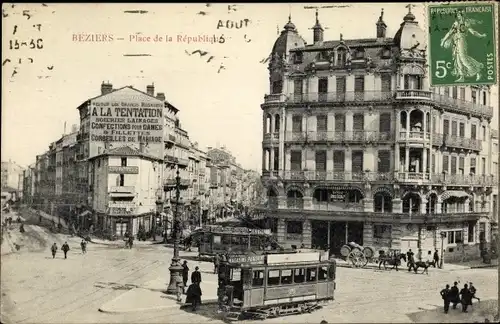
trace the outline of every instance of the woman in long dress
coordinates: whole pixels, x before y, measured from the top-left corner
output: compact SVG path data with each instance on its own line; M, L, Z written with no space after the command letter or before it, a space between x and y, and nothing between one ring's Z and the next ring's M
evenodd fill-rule
M463 10L459 10L456 14L456 19L449 31L441 40L441 47L446 48L450 48L451 46L453 62L454 65L451 74L458 77L457 82L463 82L466 77L471 77L476 76L476 81L480 80L481 76L480 72L483 69L484 65L468 55L467 48L467 42L466 37L468 32L469 33L479 38L484 38L487 34L482 34L476 31L471 26L482 22L474 19L465 18Z

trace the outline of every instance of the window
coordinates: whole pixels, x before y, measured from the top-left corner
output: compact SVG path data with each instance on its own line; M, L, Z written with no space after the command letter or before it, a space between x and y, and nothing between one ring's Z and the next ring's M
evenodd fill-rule
M483 94L482 99L483 97L483 105L487 105L487 96L486 92L481 93Z
M461 230L456 230L454 231L446 231L447 243L448 244L455 244L462 243L463 241L463 231Z
M471 139L476 139L477 126L474 124L472 124L471 127Z
M230 245L231 243L231 235L222 235L222 244L225 245Z
M122 157L121 160L121 165L122 167L126 167L127 165L127 159L126 157Z
M449 127L450 125L449 120L445 119L443 121L443 135L445 135L445 136L449 134Z
M279 155L279 148L276 148L275 146L274 151L274 160L273 162L274 170L279 170L279 160L280 162Z
M381 75L381 78L382 92L390 92L392 87L391 85L392 83L392 78L391 74L385 73Z
M287 233L290 234L302 234L303 232L303 223L300 221L287 221Z
M465 158L461 156L460 158L459 156L459 173L460 175L464 175L465 174L464 169L464 162Z
M486 141L487 137L487 133L486 128L485 126L482 126L483 140Z
M257 271L253 271L253 273L252 286L257 287L259 287L263 285L264 279L264 271L260 270L255 270Z
M217 235L214 235L212 239L213 239L213 243L216 244L221 244L221 236ZM204 235L204 242L206 243L210 243L210 236L208 235Z
M251 236L250 238L251 246L255 247L259 247L260 246L260 242L259 237L255 236Z
M355 132L360 132L364 131L364 114L354 114L353 117L353 129Z
M466 88L462 87L460 89L460 99L465 100L465 89Z
M390 58L391 54L391 50L387 48L383 49L381 57L385 59Z
M491 173L494 175L497 175L498 171L498 164L497 162L493 162L493 169Z
M296 52L294 58L294 62L295 64L299 64L302 63L303 59L303 53L301 52Z
M323 281L328 279L328 267L326 266L320 266L318 270L318 281Z
M321 93L327 93L328 91L328 78L320 78L318 81L318 92Z
M465 124L462 122L460 122L459 127L459 136L461 137L465 137Z
M360 48L361 49L357 49L355 53L355 58L357 59L361 59L363 58L365 53L364 54L364 49Z
M333 157L334 163L334 172L343 172L345 169L345 160L344 151L334 151Z
M382 151L378 151L378 166L377 168L378 172L386 173L390 172L390 161L391 151L387 150L380 150Z
M445 97L449 97L450 96L449 87L444 87L444 95Z
M483 157L482 160L482 174L485 175L486 173L486 158Z
M340 113L336 113L335 116L335 133L338 134L338 132L345 132L345 115Z
M468 242L470 243L474 242L475 223L473 222L468 222Z
M346 62L346 50L342 48L341 48L337 50L337 66L344 66Z
M432 154L432 173L436 173L436 155L434 154Z
M470 174L476 174L476 159L473 157L471 157L470 160Z
M231 237L231 245L234 246L241 245L241 238L242 237L238 236L235 235Z
M300 115L293 115L292 118L292 132L302 132L302 125L303 121L302 120L302 116Z
M124 182L125 176L124 174L119 174L119 186L124 186Z
M457 161L457 157L456 156L452 156L451 159L451 174L456 174Z
M453 86L452 89L452 98L457 99L458 95L458 90L456 86Z
M306 282L312 282L316 281L316 280L317 274L316 276L317 269L315 268L307 268L306 271Z
M297 95L301 95L303 92L303 81L300 79L296 80L294 80L294 94Z
M272 93L274 94L278 94L282 93L283 83L282 79L277 81L274 81L272 84Z
M293 282L293 273L291 269L284 269L282 270L281 271L281 284L292 284Z
M382 113L381 115L380 113L379 124L379 132L385 134L387 134L391 132L391 114L389 113Z
M297 269L294 269L294 283L303 283L305 280L305 269L301 268Z
M451 134L452 136L456 136L457 134L457 121L452 121L452 125Z
M449 172L449 157L448 155L444 155L443 158L443 162L442 171L445 172Z
M352 151L352 172L356 173L360 173L363 172L363 160L364 152L362 151Z
M316 171L326 171L326 155L327 155L326 151L316 151L315 153Z
M294 171L299 171L301 170L302 162L302 151L291 151L291 170Z
M344 97L346 90L346 77L344 76L340 76L336 78L336 93L338 98L342 98L343 95Z
M327 115L319 115L315 118L317 118L317 131L327 131Z
M355 76L355 93L363 93L364 91L365 81L365 77L363 76Z
M473 89L472 88L472 92L471 94L472 98L472 102L475 103L477 103L477 90Z
M374 224L373 227L373 237L379 239L390 239L391 237L391 233L392 229L391 225Z
M269 270L268 273L268 278L267 282L268 286L277 285L281 284L280 283L280 270Z

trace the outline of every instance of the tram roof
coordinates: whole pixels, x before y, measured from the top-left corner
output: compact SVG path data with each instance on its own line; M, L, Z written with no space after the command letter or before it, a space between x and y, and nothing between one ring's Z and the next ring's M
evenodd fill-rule
M244 266L273 265L302 265L321 262L329 260L328 252L322 251L314 251L316 252L292 253L271 253L248 255L250 254L233 254L227 255L228 263L231 264Z
M221 225L206 225L202 227L194 230L192 234L209 232L214 233L235 234L258 235L270 235L272 234L270 229L256 229L245 227L219 226Z

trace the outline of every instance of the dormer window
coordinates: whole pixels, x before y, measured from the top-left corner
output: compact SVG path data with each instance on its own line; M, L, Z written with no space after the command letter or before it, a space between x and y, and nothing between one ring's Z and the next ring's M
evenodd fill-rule
M339 66L344 66L346 62L346 50L343 48L341 48L337 50L337 55L336 59L337 59L336 65Z
M294 58L294 62L295 64L299 64L303 62L303 53L301 52L296 52Z
M386 59L391 57L391 50L387 48L384 48L382 51L381 56L382 58Z
M272 84L272 93L275 94L281 94L282 92L283 83L282 80L277 80L279 81L274 81Z
M328 52L324 51L322 53L321 51L319 56L321 61L328 61L329 59L329 57Z
M364 58L364 49L358 49L355 54L355 58L357 59L361 59Z

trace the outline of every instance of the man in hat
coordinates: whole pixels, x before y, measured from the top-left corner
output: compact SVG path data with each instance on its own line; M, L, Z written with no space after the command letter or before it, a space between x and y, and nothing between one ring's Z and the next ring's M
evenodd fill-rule
M450 300L450 295L449 297L450 291L450 286L447 284L445 288L442 291L441 289L440 295L441 295L444 302L444 313L447 314L449 310Z
M202 280L201 279L201 273L199 271L199 267L197 266L196 265L195 270L191 275L191 282L194 284L200 284Z
M189 276L189 268L186 260L185 259L182 265L183 269L182 269L183 287L183 292L185 295L185 289L186 289Z
M457 306L460 301L459 290L457 284L458 286L458 282L454 282L454 286L450 289L449 295L450 301L453 305L453 309L456 309Z

